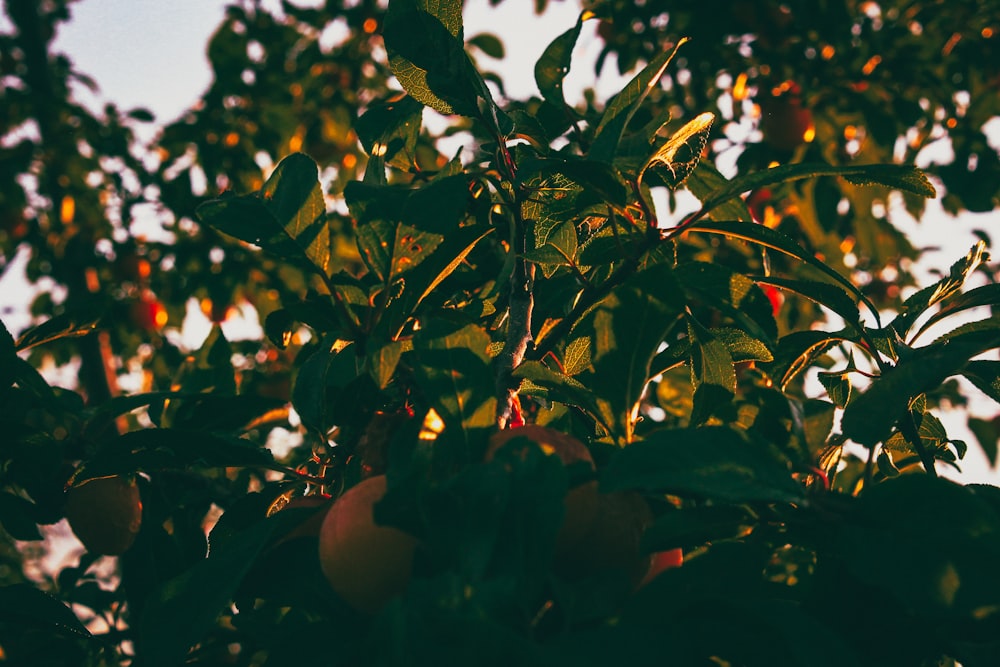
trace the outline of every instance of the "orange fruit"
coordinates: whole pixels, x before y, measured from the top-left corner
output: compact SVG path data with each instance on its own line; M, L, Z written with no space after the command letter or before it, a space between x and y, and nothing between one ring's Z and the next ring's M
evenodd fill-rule
M594 517L588 530L558 565L557 570L569 579L588 577L603 571L617 570L623 572L634 585L638 584L650 569L653 557L640 551L640 543L642 534L653 519L652 512L642 496L634 492L597 493Z
M122 475L88 480L68 490L66 500L65 515L73 532L90 553L106 555L121 555L132 545L140 528L142 519L142 505L138 487L134 479L126 479Z
M413 556L416 544L414 537L394 527L375 524L373 507L386 493L386 479L384 475L376 475L366 479L347 491L332 504L323 521L319 535L319 557L323 573L335 592L355 609L367 613L375 613L391 599L404 591L411 577Z

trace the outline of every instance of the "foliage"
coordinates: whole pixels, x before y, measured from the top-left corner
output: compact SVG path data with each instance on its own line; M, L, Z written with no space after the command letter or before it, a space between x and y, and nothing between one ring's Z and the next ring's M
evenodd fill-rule
M142 501L142 525L126 552L110 561L84 551L76 563L29 578L24 556L10 555L0 590L0 655L17 664L580 664L629 664L850 665L997 664L1000 597L1000 491L945 480L938 471L958 467L969 445L948 435L936 411L956 376L1000 402L998 301L984 239L932 284L910 290L907 262L918 254L878 211L900 195L916 213L937 188L912 162L937 132L941 108L957 161L934 168L952 209L988 210L997 202L996 166L981 127L995 113L994 68L992 25L967 2L940 18L922 5L705 3L660 19L650 3L597 3L549 45L533 70L540 97L510 101L474 56L503 49L491 36L465 37L460 1L391 0L303 9L284 1L281 16L249 2L232 6L207 47L216 79L199 106L163 129L145 156L132 132L149 114L107 107L100 119L71 100L72 64L47 49L66 4L5 4L14 32L0 40L3 70L20 83L4 91L3 251L8 263L23 249L31 280L48 276L65 294L40 293L30 329L0 328L0 398L4 408L0 516L6 546L39 543L66 514L66 490L98 478L135 478ZM371 518L417 540L408 586L373 615L354 609L329 587L319 561L315 520L348 489L383 473L388 485ZM743 148L733 175L717 168L725 129L743 114L719 89L728 74L730 100L796 97L787 125L807 119L791 142L764 135ZM616 96L575 106L562 90L578 39L592 20L629 80ZM526 422L542 424L587 443L594 465L566 465L518 439L486 458L490 435ZM556 544L569 498L597 480L599 492L586 546ZM80 362L79 386L54 387L38 369L49 360ZM179 324L201 310L214 324L199 349L187 349ZM954 21L964 21L944 66L920 69ZM236 340L234 302L260 321L265 338ZM997 425L977 418L973 431L995 463ZM137 210L159 206L163 233L144 238ZM649 573L656 555L681 549L683 565ZM894 297L870 289L891 269L901 276ZM439 152L444 135L459 136L467 147L452 157ZM332 46L320 36L330 24L347 24L347 36ZM423 122L434 112L447 118L444 133ZM700 202L691 211L679 207L683 190Z

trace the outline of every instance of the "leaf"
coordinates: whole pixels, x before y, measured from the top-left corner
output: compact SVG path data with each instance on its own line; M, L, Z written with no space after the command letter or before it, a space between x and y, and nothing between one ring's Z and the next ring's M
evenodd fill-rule
M485 54L495 59L503 59L505 51L502 41L494 35L489 33L481 33L467 39L468 44L475 46Z
M710 112L704 112L685 124L666 141L646 162L639 173L638 180L642 180L644 172L651 169L657 172L670 188L675 189L681 185L695 169L699 163L716 115Z
M312 159L302 153L295 153L283 158L260 191L249 195L223 197L206 202L197 208L198 216L206 223L226 234L259 247L284 259L304 263L314 271L322 275L328 275L332 253L330 236L322 190L318 177L318 167Z
M572 376L582 371L591 365L590 339L586 338L578 338L569 342L566 346L563 357L563 369L566 375Z
M287 533L303 519L295 512L279 512L272 517L258 522L227 541L224 548L213 548L207 558L161 586L149 597L138 625L146 663L152 667L171 667L182 663L190 648L204 637L215 624L217 617L229 604L240 585L273 535Z
M844 435L863 445L872 446L887 439L897 420L903 417L913 397L937 387L948 377L960 373L971 358L1000 345L1000 329L994 328L974 332L916 350L872 382L868 389L848 405L843 415L842 428Z
M99 318L89 317L81 317L76 313L65 313L55 316L44 322L29 329L21 334L16 343L16 349L22 351L41 344L67 337L78 337L86 335L96 330Z
M690 549L714 540L736 538L757 523L756 517L746 508L730 505L717 505L685 508L675 511L667 511L645 530L642 537L643 552L653 552L676 548Z
M542 96L545 100L560 107L566 107L563 91L563 81L569 70L571 65L572 52L581 31L582 21L582 16L573 27L563 33L550 43L535 64L534 73L535 81Z
M26 499L5 491L0 493L0 524L7 533L15 540L32 541L42 540L43 538L33 517L35 516L35 504Z
M760 225L737 222L716 222L704 220L691 225L690 231L694 231L721 234L753 243L775 250L796 258L826 275L860 301L864 302L878 322L878 309L860 291L856 286L803 248L792 238L777 230Z
M850 401L852 396L852 385L849 374L845 372L820 372L817 377L818 381L822 384L830 400L840 408L845 408Z
M17 349L14 339L4 323L0 320L0 398L8 390L15 381L16 377L16 367L20 359L17 354Z
M376 185L386 185L385 165L391 165L403 170L409 170L414 164L417 141L422 123L423 104L408 95L379 104L372 104L353 126L365 150L370 157L365 173L364 182Z
M513 131L513 123L497 106L482 76L475 68L464 49L464 42L461 0L391 0L383 26L383 35L391 69L403 87L414 99L444 114L457 114L483 119L497 137L508 137Z
M620 141L630 121L645 99L658 82L678 50L688 40L682 37L670 52L664 52L656 57L632 79L613 99L607 106L595 131L595 137L587 156L592 160L612 163Z
M844 319L846 324L858 328L860 327L860 315L857 305L857 301L853 298L852 293L835 284L813 281L788 279L774 276L749 276L750 279L756 282L770 285L799 294L816 303L829 309Z
M331 426L328 412L330 383L330 378L335 377L337 386L344 386L360 373L360 364L354 346L335 339L326 341L303 361L295 378L291 399L293 406L306 427L324 434ZM341 373L334 373L335 368Z
M699 161L685 182L687 188L699 201L704 201L711 193L725 188L729 182L709 161ZM732 221L753 222L752 216L744 200L739 197L733 197L708 212L708 218L717 221Z
M725 427L656 430L644 439L620 450L608 463L599 478L601 490L605 492L634 489L688 496L724 502L799 502L803 497L803 489L792 477L788 466L763 445L745 438L735 431Z
M728 182L726 186L701 199L702 207L692 218L700 218L719 206L745 192L780 183L822 176L841 176L853 182L866 185L881 184L926 197L934 197L936 192L921 170L914 167L899 165L861 165L837 166L820 163L794 163L782 165L740 176Z
M126 433L111 441L97 456L86 462L75 478L76 483L99 477L133 473L137 471L180 470L193 466L204 467L229 467L258 466L267 467L273 464L273 456L269 450L248 440L187 429L151 428Z
M659 263L634 274L595 306L574 328L572 336L590 338L591 367L578 373L576 379L585 386L602 388L596 398L601 422L612 425L611 434L615 441L624 444L633 440L638 404L651 376L651 363L667 331L673 324L683 307L679 298L679 287L668 263Z
M989 257L986 244L980 240L965 256L957 261L950 267L949 274L934 284L920 290L905 300L899 313L890 324L900 337L904 337L916 321L926 312L929 307L952 297L959 292L970 274L985 262ZM995 298L994 290L973 290L968 295L956 297L957 309L952 312L976 305L991 305L991 300ZM933 317L919 329L914 338L940 319L950 313L942 314L940 310L938 315ZM975 303L982 300L981 304Z
M962 374L981 391L996 402L1000 404L1000 361L988 360L975 360L966 365Z
M995 564L1000 551L1000 518L989 502L971 489L943 479L921 474L903 475L866 489L852 515L840 524L839 549L851 574L863 582L887 593L898 600L904 608L925 618L950 619L969 624L985 615L993 617L1000 602L1000 579L996 577Z
M593 391L568 375L554 371L537 361L525 361L513 371L512 376L525 381L521 387L521 392L529 395L545 397L550 400L578 407L589 412L599 420L602 414ZM601 421L601 423L609 432L613 430L613 423ZM584 339L588 348L590 343L589 339Z
M494 424L496 409L495 383L488 352L490 337L484 328L473 324L461 325L443 320L435 319L424 323L414 337L414 350L418 361L413 370L423 394L444 421L446 428L461 434L461 438L469 445L474 441L473 432L491 428Z
M27 582L0 587L0 619L6 625L17 626L44 627L60 634L86 638L91 638L91 634L67 605L49 594Z

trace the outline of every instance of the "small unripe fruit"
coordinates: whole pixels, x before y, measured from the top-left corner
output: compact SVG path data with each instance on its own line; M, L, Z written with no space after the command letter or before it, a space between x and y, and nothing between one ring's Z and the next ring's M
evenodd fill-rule
M523 426L499 431L490 438L486 458L488 462L502 446L515 438L522 437L531 441L541 448L546 454L558 456L565 465L583 462L593 470L594 464L590 451L583 443L571 436L544 426L531 424ZM592 480L569 490L565 499L565 517L556 538L556 561L560 560L568 553L576 549L579 542L590 529L597 507L597 482Z
M324 519L319 536L319 557L323 573L335 592L351 606L365 613L375 613L391 599L404 591L411 577L413 555L417 544L414 537L394 527L375 524L373 508L386 492L386 479L383 474L366 479L350 489L334 502Z
M142 507L139 490L134 480L118 476L88 480L78 486L72 487L67 493L65 515L73 532L90 553L105 555L121 555L132 545L140 529L142 517Z

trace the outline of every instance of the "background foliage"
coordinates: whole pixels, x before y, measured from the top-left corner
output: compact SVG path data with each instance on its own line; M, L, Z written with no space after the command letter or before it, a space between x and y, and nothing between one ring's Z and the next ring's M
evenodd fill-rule
M558 27L533 73L540 95L524 100L506 99L500 78L476 66L505 45L490 35L465 36L460 2L331 0L318 9L282 1L280 13L249 1L234 3L207 46L213 84L189 112L165 124L149 146L134 133L152 116L108 105L97 113L75 102L73 87L95 85L50 43L74 5L7 1L8 30L0 37L0 271L27 255L27 278L41 286L31 308L35 327L0 333L2 589L0 648L9 660L23 664L601 664L625 656L637 664L996 664L1000 533L995 487L954 485L935 470L958 465L970 445L997 459L998 423L969 418L976 443L949 438L934 410L976 391L1000 401L995 270L987 253L991 232L928 286L911 275L920 252L895 228L887 212L901 208L918 217L935 191L950 213L995 211L1000 197L1000 161L983 128L1000 114L996 3L971 2L701 2L666 14L657 3L591 2L576 25ZM613 566L570 577L551 557L566 489L587 482L544 456L511 457L483 464L488 437L501 424L526 417L586 441L603 497L621 493L646 507L641 552L685 551L685 563L635 590L634 581ZM356 612L325 587L312 538L278 542L309 514L280 508L288 498L339 495L365 477L388 471L390 489L378 518L420 538L414 576L406 592L372 618ZM38 575L31 548L65 516L66 488L91 478L138 473L144 521L133 546L116 560L84 552L74 564ZM608 99L591 90L582 102L564 99L564 79L581 32L595 27L605 46L596 66L631 74L630 84ZM185 317L200 311L216 325L198 350L179 336ZM263 327L263 340L227 340L221 325L247 316ZM78 384L53 387L38 371L48 364L79 364ZM953 157L920 171L907 167L935 144ZM141 216L157 216L162 234L140 236ZM936 338L920 334L960 316Z

